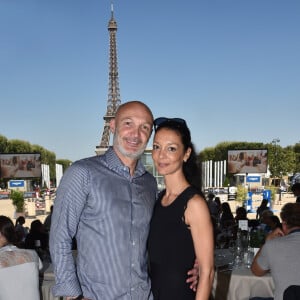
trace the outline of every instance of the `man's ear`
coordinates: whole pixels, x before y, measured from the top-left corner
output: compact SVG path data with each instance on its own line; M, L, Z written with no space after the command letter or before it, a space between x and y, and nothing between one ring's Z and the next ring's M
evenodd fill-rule
M114 135L115 131L115 119L111 119L110 122L110 129L111 133L113 133Z

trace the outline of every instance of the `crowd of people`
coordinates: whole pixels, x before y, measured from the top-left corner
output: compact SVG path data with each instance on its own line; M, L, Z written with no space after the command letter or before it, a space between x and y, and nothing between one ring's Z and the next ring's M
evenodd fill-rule
M36 271L30 275L32 282L31 290L35 293L31 298L13 298L33 300L38 299L36 279L42 261L51 257L55 278L55 284L52 290L54 296L64 296L67 300L76 299L91 300L110 299L139 300L148 299L161 300L186 299L206 300L210 299L214 276L214 247L225 247L224 236L228 240L235 239L240 220L246 221L249 227L260 227L264 232L265 239L253 262L252 270L255 275L261 276L271 270L272 276L274 270L293 268L298 271L298 263L294 264L300 241L300 203L290 203L284 206L279 219L263 199L254 220L248 218L246 209L241 206L233 213L228 202L221 202L220 198L211 193L207 197L203 194L199 185L201 181L190 131L185 119L161 117L154 119L151 111L147 105L137 100L121 104L110 124L110 129L113 134L113 145L102 155L86 158L73 163L66 171L57 190L55 202L44 224L38 220L33 220L29 230L24 227L25 221L24 217L19 217L14 225L10 219L0 215L0 273L10 266L21 265L30 260ZM165 188L158 192L156 180L145 168L140 159L154 130L152 156L156 170L164 179ZM295 273L283 279L285 270L283 274L273 276L276 283L275 300L279 300L288 284L300 285ZM22 253L23 260L6 259L10 253ZM289 258L281 254L285 244L289 251ZM275 256L270 255L272 247L279 250ZM77 250L76 262L73 255L74 242ZM13 299L8 297L3 298L1 293L6 293L0 288L0 299ZM274 262L274 256L279 260L279 265ZM294 193L298 200L296 185Z
M42 268L42 263L36 251L17 247L19 238L16 228L11 219L6 216L1 215L0 218L0 299L13 300L19 299L32 300L40 300L39 279L39 272ZM30 233L25 237L25 242L27 237Z

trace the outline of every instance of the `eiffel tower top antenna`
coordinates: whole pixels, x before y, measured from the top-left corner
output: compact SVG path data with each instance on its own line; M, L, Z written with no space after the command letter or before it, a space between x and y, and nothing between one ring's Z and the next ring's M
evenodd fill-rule
M107 108L105 116L103 117L104 121L104 127L101 140L100 141L100 145L96 146L96 150L95 151L97 155L103 154L109 146L110 140L110 125L109 127L110 122L115 116L118 107L121 103L120 97L119 82L118 74L117 51L116 35L117 29L117 23L114 18L114 11L113 4L111 1L111 17L108 24L108 28L110 40L109 65L109 84L108 93Z

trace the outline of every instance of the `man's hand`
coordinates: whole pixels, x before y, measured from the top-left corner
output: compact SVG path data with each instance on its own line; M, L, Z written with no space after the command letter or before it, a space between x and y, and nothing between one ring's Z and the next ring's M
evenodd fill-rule
M199 266L197 262L197 260L196 259L193 268L194 269L189 270L187 274L188 274L188 277L186 281L187 283L191 283L190 286L190 288L194 291L196 291L199 277Z

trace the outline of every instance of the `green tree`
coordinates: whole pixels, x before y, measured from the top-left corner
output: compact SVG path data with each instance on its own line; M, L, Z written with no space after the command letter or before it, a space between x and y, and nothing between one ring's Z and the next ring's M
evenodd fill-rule
M7 153L7 148L8 140L5 136L1 135L0 136L0 153Z
M299 142L295 144L293 148L293 152L295 153L295 163L294 167L293 172L294 173L300 172L300 142Z
M238 185L237 188L237 190L236 201L240 202L240 203L247 199L247 195L248 191L247 188L242 185Z
M6 152L9 153L28 153L32 152L31 144L29 142L20 140L18 139L13 139L8 141L7 146Z
M295 159L295 153L293 149L293 147L289 146L285 148L283 148L279 145L270 143L271 144L267 144L268 152L268 159L269 169L271 173L271 176L275 178L281 178L282 176L292 172L293 174L293 170L295 165L296 160Z
M72 164L72 161L65 159L59 159L55 162L58 164L61 164L63 168L63 172L65 172L68 167Z
M14 206L15 206L16 212L24 212L24 208L25 202L23 192L16 190L11 190L10 197Z

